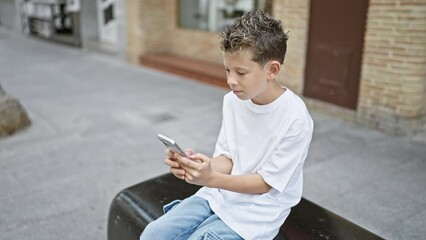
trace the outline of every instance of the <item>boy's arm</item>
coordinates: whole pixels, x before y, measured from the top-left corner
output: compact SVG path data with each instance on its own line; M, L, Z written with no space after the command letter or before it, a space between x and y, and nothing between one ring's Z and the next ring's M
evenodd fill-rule
M215 172L214 177L212 177L210 182L208 183L208 187L217 188L240 193L251 194L262 194L267 192L271 190L271 186L265 182L260 174L238 175L231 175Z
M268 192L271 188L263 179L260 174L240 175L230 175L232 170L233 164L232 160L223 155L219 155L219 156L211 159L212 170L217 172L216 176L212 177L212 181L208 187L217 188L237 192L251 194L260 194Z
M239 175L230 175L230 171L232 168L232 161L224 156L218 158L210 159L206 156L202 154L196 154L191 156L191 159L196 159L200 161L193 161L180 156L177 158L180 163L182 168L186 171L185 179L188 183L215 188L218 188L230 191L249 194L260 194L268 192L271 188L263 179L261 175L257 174ZM219 166L219 163L223 163L228 167Z
M231 174L233 164L232 160L227 157L223 155L220 155L216 157L211 159L211 163L212 169L221 173L226 174Z

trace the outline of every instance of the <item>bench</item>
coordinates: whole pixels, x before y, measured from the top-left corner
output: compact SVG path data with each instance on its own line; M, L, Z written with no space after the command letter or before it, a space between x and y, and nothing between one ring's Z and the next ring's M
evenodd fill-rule
M115 196L110 207L108 221L108 240L138 240L141 233L148 223L163 215L162 206L176 199L184 199L195 193L200 187L192 185L178 179L169 173L143 182L123 190ZM301 202L293 208L289 216L281 228L279 235L274 239L276 240L328 239L326 240L339 239L360 239L365 240L382 238L305 199L303 197Z
M223 65L207 61L200 60L169 53L150 53L139 56L139 63L142 65L164 71L179 75L210 84L224 88L228 89L225 70Z

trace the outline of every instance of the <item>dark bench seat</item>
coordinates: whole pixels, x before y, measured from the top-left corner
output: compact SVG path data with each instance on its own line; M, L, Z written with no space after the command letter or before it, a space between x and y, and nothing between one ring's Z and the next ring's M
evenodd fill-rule
M108 240L129 240L138 239L141 233L147 224L163 214L162 209L163 205L168 203L176 199L184 199L197 191L199 187L187 183L176 178L170 174L167 174L151 179L121 191L113 200L110 207L108 223ZM375 239L382 239L382 238L305 199L302 199L300 203L293 208L288 218L282 227L279 234L275 239L303 240L304 239L358 239L362 240Z

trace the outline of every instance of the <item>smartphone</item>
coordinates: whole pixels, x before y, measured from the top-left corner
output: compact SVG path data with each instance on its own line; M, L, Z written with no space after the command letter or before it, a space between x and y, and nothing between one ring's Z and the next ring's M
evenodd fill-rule
M158 134L157 136L160 141L166 146L166 148L170 149L172 152L177 153L184 157L189 158L176 142L172 139L161 134Z

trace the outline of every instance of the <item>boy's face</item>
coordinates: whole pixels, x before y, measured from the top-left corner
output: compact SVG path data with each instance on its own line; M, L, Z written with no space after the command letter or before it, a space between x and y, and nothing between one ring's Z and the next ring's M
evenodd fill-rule
M251 60L252 58L252 51L247 49L234 53L228 53L224 52L223 55L224 65L227 77L227 82L233 92L242 100L247 100L252 99L253 102L257 104L266 104L263 102L267 97L269 85L267 80L268 72L268 63L263 66Z

